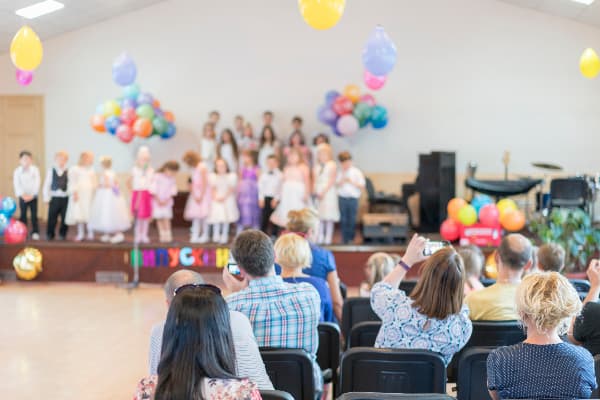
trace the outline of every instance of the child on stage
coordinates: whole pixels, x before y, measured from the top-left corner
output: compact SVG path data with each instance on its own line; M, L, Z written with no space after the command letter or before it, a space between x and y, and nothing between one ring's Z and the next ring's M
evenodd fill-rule
M244 125L241 137L239 141L239 149L242 151L246 150L257 151L259 150L258 142L254 136L254 133L252 125L249 122Z
M132 190L131 211L135 221L134 232L134 243L150 243L148 233L150 220L152 216L152 196L150 192L150 188L154 172L150 164L151 155L148 147L142 145L138 150L134 167L132 169L132 174L129 182Z
M340 214L340 225L342 233L342 238L344 245L353 242L355 236L356 224L359 202L362 190L365 186L365 178L363 174L357 167L353 166L352 158L349 152L345 151L338 155L341 166L337 179L337 183Z
M13 181L15 194L19 201L20 215L20 221L27 226L27 210L29 210L32 222L32 231L31 238L34 240L39 240L39 230L37 214L38 194L40 187L40 175L38 167L33 165L32 154L28 151L22 151L19 155L19 165L15 170L13 176Z
M274 154L267 157L267 166L266 171L261 172L258 183L258 190L259 206L261 209L261 230L267 234L269 234L270 220L271 216L279 201L281 192L282 178L282 173L279 168L279 163L278 159ZM272 235L277 236L277 229L273 229Z
M239 211L236 202L236 198L237 174L229 171L228 166L225 160L219 158L215 162L215 173L211 174L209 178L212 198L208 221L212 225L213 231L213 242L224 244L228 243L230 224L239 220Z
M258 180L260 175L260 171L256 164L256 153L246 149L242 154L242 166L240 172L240 182L238 190L238 201L240 216L237 226L238 233L247 228L258 229L260 224L260 212L258 202L259 198L258 191Z
M119 243L123 242L124 238L123 232L129 229L131 225L130 215L125 200L121 194L115 172L112 169L112 160L109 156L100 157L100 163L103 169L100 174L99 183L94 196L91 208L88 226L88 230L99 232L103 234L100 239L102 242Z
M336 163L333 159L333 153L330 145L326 144L320 144L317 149L317 161L313 170L314 191L318 213L321 221L317 243L322 243L327 245L331 244L334 230L334 224L340 220L340 213L336 187L337 171L337 167Z
M93 168L94 156L92 152L86 151L81 154L77 165L71 167L68 172L68 188L69 196L66 218L67 225L77 225L77 235L75 239L78 242L84 239L87 225L87 239L91 241L94 237L93 230L89 227L90 213L94 192L97 186L97 180L95 172Z
M201 157L204 162L209 170L212 170L214 167L214 163L217 156L217 142L216 138L215 125L210 122L206 122L203 127L203 131L200 146L200 151Z
M234 136L232 131L228 128L223 130L217 149L217 156L223 159L227 162L229 170L237 173L238 169L238 164L239 154L237 144Z
M47 172L43 187L43 198L45 203L49 203L46 235L48 240L53 240L55 236L55 232L58 219L60 217L59 237L62 241L66 239L68 228L65 222L68 203L68 173L66 165L68 160L68 153L64 151L58 151L55 155L55 165Z
M174 197L177 193L177 186L175 177L179 169L179 163L175 161L168 161L154 174L151 188L152 198L152 208L153 218L156 219L160 242L165 243L172 242L173 238L172 236L171 221L173 217L173 211Z
M212 197L209 186L208 177L209 174L206 166L197 152L189 151L183 155L183 162L193 169L190 192L184 211L184 220L192 221L190 243L206 243L209 239L209 225L207 219L210 209L211 197ZM200 231L202 227L202 234L200 237Z

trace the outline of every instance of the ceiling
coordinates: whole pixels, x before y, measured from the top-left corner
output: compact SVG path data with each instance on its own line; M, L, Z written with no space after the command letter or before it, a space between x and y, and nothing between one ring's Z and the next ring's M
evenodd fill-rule
M16 10L36 3L41 0L0 0L0 54L8 51L13 36L22 25L29 23L43 40L62 33L82 28L98 22L107 19L163 1L164 0L57 0L65 4L64 8L56 12L31 20L24 19L15 14Z
M600 0L597 0L589 6L570 0L502 0L502 1L516 5L537 10L558 16L576 20L580 22L600 27Z

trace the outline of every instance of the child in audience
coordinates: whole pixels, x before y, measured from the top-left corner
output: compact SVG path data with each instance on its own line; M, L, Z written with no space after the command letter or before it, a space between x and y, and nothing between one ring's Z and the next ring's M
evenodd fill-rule
M238 203L240 215L240 219L237 226L238 233L247 228L258 229L260 224L260 213L258 201L259 200L258 189L258 180L260 175L260 171L256 164L256 157L254 152L247 150L242 153L242 166L240 172L240 181L238 189Z
M223 130L221 137L220 142L217 148L217 156L221 158L227 162L229 170L233 172L238 172L238 162L239 156L237 143L234 136L232 131L228 128Z
M187 200L184 212L184 218L189 221L192 221L190 243L206 243L209 239L209 225L207 218L210 210L211 196L208 179L209 173L206 165L202 162L200 154L193 151L189 151L184 154L183 159L184 163L193 169L191 181L191 188L189 196ZM202 235L199 234L202 229Z
M245 126L244 124L244 120L243 116L239 115L236 115L234 119L234 135L236 138L241 148L241 139L243 138Z
M214 167L214 162L217 156L217 144L215 126L212 122L208 122L204 124L203 130L203 134L201 139L200 148L201 159L202 159L209 170L212 170Z
M358 212L359 202L365 183L365 178L362 172L358 168L353 165L352 157L349 152L345 151L338 155L341 167L337 177L337 186L340 215L340 225L342 233L342 240L344 244L348 244L354 241L356 229L356 221Z
M15 195L18 198L20 211L20 221L27 226L27 210L29 210L32 222L31 238L34 240L39 240L39 230L37 213L38 201L38 194L41 182L39 170L37 166L33 165L32 154L28 151L21 151L19 155L19 165L15 170L13 176L13 180Z
M318 162L313 169L313 179L315 187L314 191L318 211L321 222L321 227L317 241L317 243L331 244L334 231L334 224L340 220L340 216L339 203L337 195L337 190L335 185L337 177L337 166L333 158L333 153L330 145L326 144L322 144L318 146L317 157Z
M260 142L258 161L258 164L261 169L262 170L266 169L266 161L269 155L274 155L279 157L280 152L281 148L279 142L276 137L274 130L269 126L265 126L262 131Z
M77 234L75 241L82 241L85 236L86 225L87 227L87 240L94 240L94 234L88 223L90 219L90 211L95 190L97 186L97 178L93 168L94 156L92 152L86 151L80 154L79 163L68 170L68 191L70 195L66 216L66 221L67 225L77 225Z
M548 243L540 246L537 252L537 270L548 272L549 271L561 272L563 270L565 261L565 251L559 244L553 243Z
M365 269L365 276L366 280L360 285L360 297L369 297L371 289L373 285L383 280L394 268L397 263L395 263L393 258L388 254L383 252L378 252L373 254L368 258Z
M279 163L277 157L274 155L270 155L267 159L267 168L260 175L258 183L258 188L259 206L261 209L261 230L268 235L270 230L270 218L279 201L281 192L282 178L282 174L279 168ZM278 236L275 228L271 233L275 236Z
M253 128L250 123L246 123L243 128L243 130L239 144L239 147L241 151L247 150L254 151L258 152L259 148L257 140L254 137Z
M134 232L134 243L149 243L149 237L148 235L150 220L152 216L152 196L150 192L151 184L153 179L154 171L150 165L151 155L148 147L142 146L138 151L134 167L132 169L132 174L130 180L130 185L132 190L131 211L135 221Z
M465 295L475 291L483 289L484 287L480 280L482 271L485 263L485 258L483 253L477 246L471 245L460 247L457 251L463 261L465 269L466 278L464 288Z
M280 227L285 227L288 219L288 212L294 210L299 210L307 207L310 203L310 171L301 154L296 148L289 153L288 162L284 169L282 183L280 201L277 206L271 217L271 221Z
M311 153L309 148L305 144L305 139L303 134L299 131L294 131L290 136L288 144L284 149L284 155L287 159L291 150L295 149L299 151L306 162L309 166L311 162Z
M88 225L89 230L102 233L100 240L104 242L118 243L123 242L124 238L123 232L129 229L131 224L129 212L124 197L120 194L119 185L115 173L112 169L112 158L105 156L100 158L100 163L102 170L100 174L98 187L95 192L90 213L90 219Z
M179 163L175 161L168 161L154 174L151 188L152 198L152 211L153 217L156 221L159 234L159 241L163 243L172 242L173 239L171 227L171 220L173 217L173 206L174 202L173 198L177 195L177 186L175 178L179 168Z
M228 243L230 224L239 220L239 211L237 206L235 197L237 182L237 174L231 173L225 160L218 158L215 162L215 171L209 178L212 198L208 221L212 225L213 233L213 242L223 244Z
M43 198L45 203L49 203L46 235L48 240L53 240L55 236L56 227L58 219L60 216L59 238L64 241L67 235L68 227L65 222L68 203L68 173L67 169L68 155L67 151L58 151L55 155L55 165L47 172L43 187Z

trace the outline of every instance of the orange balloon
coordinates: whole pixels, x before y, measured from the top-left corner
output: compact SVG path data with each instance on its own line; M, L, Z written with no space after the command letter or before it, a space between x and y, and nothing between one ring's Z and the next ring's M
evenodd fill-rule
M161 105L159 100L155 99L154 98L152 105L155 108L160 108L160 104Z
M170 111L165 111L163 117L166 121L170 122L174 122L175 120L174 114Z
M519 231L523 229L526 223L525 215L522 211L518 210L507 210L500 216L500 222L503 228L511 232L515 232Z
M492 279L497 279L497 267L495 259L496 250L490 254L486 260L485 264L484 273L487 278Z
M105 117L99 114L95 114L97 115L92 116L90 122L91 125L93 129L97 132L102 133L106 131L105 124Z
M151 135L152 131L153 128L152 123L149 119L143 118L137 118L133 126L133 131L135 135L142 137L148 137Z
M361 95L360 94L360 90L358 86L353 84L349 84L351 85L347 85L344 89L343 95L350 99L353 103L357 103L360 99Z
M448 217L456 222L460 223L459 214L460 210L465 206L468 204L464 199L460 198L454 198L449 201L447 208Z

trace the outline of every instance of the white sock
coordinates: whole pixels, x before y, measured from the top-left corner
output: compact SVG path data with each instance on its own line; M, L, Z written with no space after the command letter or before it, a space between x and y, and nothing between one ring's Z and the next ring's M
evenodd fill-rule
M325 244L331 244L334 230L334 222L332 221L328 221L324 222L325 227L325 231L324 240Z
M192 220L191 231L191 237L194 238L198 237L200 234L201 220L199 219L194 219Z
M229 235L230 224L229 223L225 223L223 224L222 225L222 229L221 242L223 243L227 243Z
M83 238L85 234L85 225L82 223L78 223L77 226L77 238Z
M221 224L215 223L216 224L212 224L213 234L213 242L219 242L220 238L220 230Z
M198 220L199 225L201 221L202 225L202 234L201 236L202 240L207 241L209 237L210 225L207 221L207 219L203 219L205 220Z

